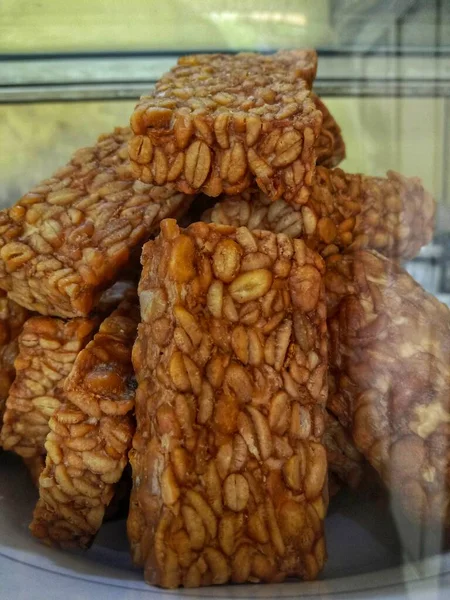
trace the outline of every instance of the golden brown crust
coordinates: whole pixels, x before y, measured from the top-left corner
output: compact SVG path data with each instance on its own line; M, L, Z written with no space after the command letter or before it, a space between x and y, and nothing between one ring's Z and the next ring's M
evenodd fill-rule
M131 361L131 352L139 319L139 310L136 296L133 292L101 325L93 340L78 355L64 387L64 403L54 412L45 444L47 452L46 464L39 481L39 498L30 528L33 534L46 544L66 547L71 546L86 547L90 545L102 522L107 508L113 497L116 487L128 462L128 453L134 428L134 421L131 414L134 404L135 379Z
M332 379L328 407L351 432L357 448L377 470L394 495L399 498L408 514L421 523L449 521L450 482L448 441L450 434L450 310L422 289L401 267L373 252L360 251L353 254L330 257L327 261L326 285L331 344L330 359L330 372Z
M64 398L63 387L65 379L68 375L79 352L89 341L97 325L96 319L74 319L66 322L52 317L32 317L26 321L19 337L19 353L15 363L16 377L9 391L0 439L4 448L15 452L24 458L31 458L45 455L44 443L49 429L49 422Z
M65 317L87 316L96 303L101 292L113 282L120 269L128 260L132 250L143 243L158 228L161 218L174 215L186 203L186 210L189 202L183 194L176 193L170 186L164 189L134 181L128 165L127 144L131 134L130 129L116 129L112 134L101 136L95 147L79 149L67 165L56 172L53 177L42 182L19 200L14 207L0 211L0 286L7 291L9 297L25 307L43 314Z
M321 131L317 140L315 150L316 150L317 164L329 168L335 167L346 158L346 153L345 143L343 139L341 129L323 101L315 94L311 94L316 107L322 114L323 118Z
M321 441L324 428L324 408L327 392L327 346L324 299L322 293L323 261L300 240L291 241L287 236L197 223L182 231L172 220L163 221L159 238L143 247L143 272L139 288L142 321L132 356L139 385L136 395L137 430L130 457L134 473L128 528L134 562L144 565L146 581L166 587L192 587L235 581L280 581L290 574L309 579L315 577L326 559L322 523L326 507L326 453Z
M434 227L435 201L424 189L418 178L406 178L389 170L386 178L379 178L348 174L340 169L330 170L322 166L317 168L310 198L300 210L296 210L283 200L273 203L261 192L248 192L232 198L225 198L204 214L203 220L235 226L245 226L251 229L263 229L306 239L308 245L319 251L324 257L343 251L354 251L361 248L372 248L392 258L410 259L418 253L421 247L431 241Z
M322 114L315 106L310 94L310 87L317 65L317 56L315 51L280 51L270 56L247 53L235 55L195 55L181 58L176 66L157 83L153 92L141 98L131 118L131 126L135 135L130 141L129 152L135 175L143 181L163 185L172 181L181 191L191 194L201 192L210 196L241 193L254 182L273 199L281 197L294 204L303 203L308 195L315 164L315 143L321 128Z

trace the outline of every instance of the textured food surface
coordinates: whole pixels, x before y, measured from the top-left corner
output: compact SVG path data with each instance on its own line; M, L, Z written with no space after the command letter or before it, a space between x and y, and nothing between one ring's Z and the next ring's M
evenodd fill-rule
M0 430L1 428L2 418L8 393L15 376L14 361L18 353L18 337L22 330L23 326L29 315L28 311L13 301L7 298L6 293L0 290Z
M19 337L19 353L15 361L16 377L9 391L0 439L4 449L13 451L27 459L44 456L46 451L44 445L54 413L64 399L63 385L72 368L77 355L89 341L97 324L96 320L80 318L67 321L51 317L32 317L26 321Z
M248 192L229 198L223 197L221 202L205 212L203 220L235 226L245 226L251 229L263 229L306 239L308 245L319 251L324 257L346 250L369 248L374 249L389 257L409 259L418 254L420 248L431 241L434 229L435 201L424 189L419 178L407 178L390 170L385 179L356 174L348 174L340 169L331 170L321 166L317 168L309 201L297 211L282 199L272 203L266 195L258 191Z
M317 56L314 51L282 51L270 56L248 53L233 55L194 55L180 58L177 65L160 79L152 92L141 98L131 118L131 126L135 135L130 141L129 152L135 175L143 181L160 185L172 182L182 191L190 194L202 192L210 196L237 194L248 188L254 181L272 199L283 197L294 204L303 203L308 196L315 165L315 143L321 129L322 113L316 108L310 92L310 86L316 70Z
M449 464L450 414L450 310L424 290L399 266L376 253L359 251L353 254L331 256L327 261L326 285L329 314L331 383L328 407L352 435L356 446L378 472L409 515L420 522L449 522L450 478Z
M170 187L160 188L134 181L127 158L127 142L131 134L130 129L116 129L112 134L101 136L95 146L78 150L67 165L60 169L49 179L42 182L21 198L14 207L0 211L0 287L8 291L8 296L19 304L43 314L65 317L87 316L95 304L101 291L113 283L120 268L129 260L130 252L157 230L161 218L174 215L187 208L190 200Z
M281 581L290 574L312 580L322 567L326 556L322 523L328 502L326 484L327 465L325 448L322 443L327 386L327 344L322 259L300 240L292 240L284 235L197 223L182 231L173 220L165 220L158 239L145 245L143 253L143 272L139 288L142 321L132 355L138 382L136 397L137 430L130 455L133 472L133 486L128 523L128 531L135 564L144 565L146 581L170 588L250 581Z
M323 119L322 126L315 148L317 164L330 168L336 167L346 156L346 152L345 143L343 139L341 129L323 101L315 94L311 94L316 107L322 114Z
M139 319L139 309L135 293L128 296L110 316L103 321L98 332L84 350L79 353L64 387L65 401L55 412L50 422L50 429L45 442L47 453L45 468L39 479L39 498L30 528L33 534L47 544L85 547L89 546L102 523L106 510L114 495L116 487L128 462L128 454L134 429L133 418L131 412L134 407L135 379L130 357Z

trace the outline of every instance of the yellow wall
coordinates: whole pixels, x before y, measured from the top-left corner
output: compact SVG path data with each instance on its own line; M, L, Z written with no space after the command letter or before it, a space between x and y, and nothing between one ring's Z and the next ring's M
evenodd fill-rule
M348 148L346 161L341 166L348 171L382 175L389 169L397 170L408 176L420 176L426 186L439 200L444 201L443 178L449 174L444 173L444 128L450 125L444 122L444 99L403 97L405 98L333 98L326 101L336 119L341 126Z
M133 50L177 50L214 48L255 48L275 46L298 46L327 44L333 42L329 22L329 0L221 0L58 0L0 0L0 52L57 52Z

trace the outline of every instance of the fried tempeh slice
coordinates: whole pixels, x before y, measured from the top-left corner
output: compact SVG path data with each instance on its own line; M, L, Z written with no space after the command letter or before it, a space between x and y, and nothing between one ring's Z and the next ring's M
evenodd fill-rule
M135 380L131 363L131 348L135 341L137 327L139 320L139 307L136 290L130 290L125 293L125 298L113 312L103 322L93 339L79 355L70 374L65 382L64 389L68 400L74 404L87 415L100 420L102 416L119 417L128 413L134 408L134 402Z
M322 524L327 504L326 476L327 470L326 453L322 442L327 386L327 343L325 307L322 284L323 263L318 254L306 248L303 241L269 233L197 223L182 231L173 220L164 220L159 238L145 245L142 258L143 270L139 288L142 321L132 356L138 382L136 401L137 430L130 455L133 472L133 484L128 527L134 563L144 565L146 582L170 588L250 581L280 581L290 574L312 580L323 566L326 555Z
M34 535L49 545L88 547L101 525L107 508L113 498L116 487L128 462L128 454L134 429L134 420L131 413L134 406L135 380L130 357L139 319L139 309L136 296L132 293L101 325L99 331L85 349L78 354L72 370L65 383L65 401L54 413L45 444L47 452L46 464L39 481L39 499L30 528Z
M127 157L127 143L131 134L130 129L116 129L112 134L101 136L94 147L78 150L67 165L56 172L53 177L42 182L19 200L15 206L0 212L0 287L7 290L9 297L21 305L45 315L66 317L87 316L95 304L102 290L114 282L120 269L128 261L131 251L142 244L158 229L161 218L177 214L188 208L189 198L175 191L173 187L161 188L133 181Z
M325 167L317 167L310 199L300 210L296 210L283 200L273 203L261 192L248 192L232 198L224 198L203 216L203 220L235 226L245 226L251 229L264 229L306 239L308 245L317 250L325 257L344 250L356 250L362 248L374 249L389 257L408 259L418 254L420 248L431 241L434 229L435 201L424 189L419 178L407 178L390 170L385 179L357 174L348 174L340 169L329 170Z
M63 386L78 354L89 341L97 325L97 320L80 318L67 321L51 317L33 317L26 321L19 337L19 354L15 361L16 377L9 391L0 439L4 449L13 451L26 459L45 457L44 443L49 429L49 424L55 411L64 399Z
M131 126L135 135L130 142L128 151L134 167L134 174L143 181L160 185L172 182L182 191L190 194L202 192L210 196L241 193L254 182L272 199L282 197L294 204L303 203L307 199L316 161L315 143L321 129L322 115L316 108L309 89L317 66L317 54L313 51L279 51L271 56L248 53L233 55L193 55L180 58L177 65L157 82L154 91L141 98L131 118Z
M18 353L18 337L22 330L24 323L29 317L29 312L25 309L13 301L9 299L4 291L0 290L0 430L6 401L10 387L14 379L15 375L14 361Z
M346 152L345 143L343 139L341 129L322 100L315 94L311 94L316 107L322 114L323 118L322 127L315 147L317 164L329 168L335 167L346 158Z
M353 254L331 256L327 261L326 285L331 344L330 355L330 374L334 381L330 388L328 407L352 435L357 448L377 471L410 516L422 523L449 523L450 473L448 466L450 462L450 310L422 288L399 266L376 253L359 251Z

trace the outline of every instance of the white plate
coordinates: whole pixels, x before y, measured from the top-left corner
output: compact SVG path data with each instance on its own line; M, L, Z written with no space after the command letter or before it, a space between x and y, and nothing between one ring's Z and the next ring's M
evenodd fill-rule
M438 542L435 536L425 536L393 517L384 502L364 500L342 494L336 500L327 521L327 535L329 558L326 568L319 581L309 583L295 582L273 585L255 585L212 587L196 590L166 591L144 585L140 571L133 568L129 559L124 520L106 523L91 549L84 553L59 551L42 546L32 538L27 529L37 495L20 461L14 456L2 453L0 459L0 598L11 600L77 600L89 598L116 600L192 598L234 598L238 599L263 598L352 598L405 598L442 600L450 598L450 553L417 560L425 552L432 553Z

